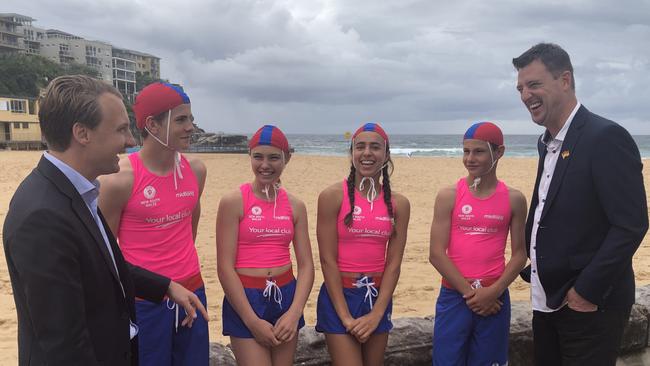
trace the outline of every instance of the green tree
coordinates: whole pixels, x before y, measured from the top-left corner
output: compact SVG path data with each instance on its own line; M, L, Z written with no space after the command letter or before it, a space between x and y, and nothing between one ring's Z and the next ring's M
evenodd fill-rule
M45 87L51 79L61 75L81 74L93 77L99 77L99 71L84 65L77 64L61 65L40 56L25 54L4 54L0 56L0 94L21 97L37 98L41 89Z
M161 79L157 79L152 77L148 74L144 74L141 72L137 71L136 74L136 93L140 91L145 87L150 84L156 82L170 82L167 80Z

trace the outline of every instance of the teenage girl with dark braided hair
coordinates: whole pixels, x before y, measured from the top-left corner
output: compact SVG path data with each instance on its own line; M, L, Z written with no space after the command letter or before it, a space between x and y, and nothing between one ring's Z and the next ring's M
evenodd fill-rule
M393 167L390 155L388 136L378 124L368 123L358 129L353 136L350 150L352 162L348 178L325 189L318 198L317 235L324 281L318 297L316 330L324 333L333 365L383 365L388 333L391 328L392 296L398 280L406 241L407 228L410 214L410 203L404 196L391 191L389 176Z

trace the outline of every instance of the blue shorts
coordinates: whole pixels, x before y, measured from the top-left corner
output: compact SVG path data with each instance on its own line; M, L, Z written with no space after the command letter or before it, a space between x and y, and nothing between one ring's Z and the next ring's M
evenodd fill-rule
M296 279L283 286L279 287L282 299L279 305L275 300L274 288L268 296L264 296L264 289L252 288L244 288L247 299L253 310L259 318L275 325L278 320L290 307L293 301L296 288ZM230 303L224 297L222 309L223 335L241 338L255 338ZM304 316L301 316L298 323L298 330L305 326Z
M335 309L324 283L322 284L319 294L317 305L317 323L315 328L317 332L335 334L346 334L347 332L335 310ZM343 287L343 293L351 315L355 319L367 314L371 311L370 302L370 298L375 302L377 295L366 297L367 292L367 288L347 288ZM392 299L388 305L378 325L373 334L384 333L388 332L392 329L393 325L391 321L392 305Z
M511 311L509 293L506 289L499 299L504 303L497 314L485 317L471 311L460 293L452 289L442 287L437 301L433 337L433 366L460 365L506 365L508 358L508 343Z
M208 366L209 362L209 343L208 324L199 312L191 328L180 325L186 315L185 310L171 301L164 300L159 304L143 300L136 300L136 322L139 328L138 336L139 350L139 364L143 366L202 365ZM205 287L201 287L194 292L199 298L203 305L207 308ZM178 326L176 330L176 310L178 306Z

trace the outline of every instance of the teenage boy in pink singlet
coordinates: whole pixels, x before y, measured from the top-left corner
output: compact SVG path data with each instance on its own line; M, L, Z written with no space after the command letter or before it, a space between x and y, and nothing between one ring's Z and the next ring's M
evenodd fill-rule
M132 263L169 277L197 295L206 308L205 288L201 275L195 242L200 214L200 200L206 177L206 168L201 160L185 157L179 152L189 147L191 135L194 129L189 97L179 87L166 83L153 83L144 88L137 96L133 106L137 125L144 139L142 149L120 160L120 173L103 177L99 200L99 204L111 229L116 235L125 257ZM156 304L139 299L135 301L139 327L139 365L149 366L194 365L209 365L209 344L207 320L200 315L191 328L181 326L178 321L184 317L183 311L171 300Z
M508 356L508 340L510 321L510 303L508 287L517 276L526 263L524 227L526 216L526 200L521 192L505 185L496 175L497 164L505 150L502 132L494 123L480 122L471 126L463 137L463 163L468 172L467 176L459 179L455 185L441 189L436 197L430 243L430 261L443 277L440 293L437 300L433 339L433 365L506 365ZM511 241L511 257L506 266L504 253L509 232Z

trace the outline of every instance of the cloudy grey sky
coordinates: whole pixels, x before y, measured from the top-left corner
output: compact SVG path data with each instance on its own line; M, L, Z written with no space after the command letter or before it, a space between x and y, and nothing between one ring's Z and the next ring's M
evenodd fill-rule
M369 121L380 122L389 133L461 133L475 120L499 121L506 133L539 133L542 129L533 124L519 99L511 59L542 40L558 43L568 51L574 64L578 99L593 111L621 123L634 134L650 134L650 0L442 1L420 0L383 1L379 0L157 0L110 0L98 1L76 0L3 0L0 12L15 12L38 19L33 25L63 30L86 38L106 41L115 45L151 53L162 58L162 77L183 85L192 100L192 109L200 126L211 131L251 133L264 123L275 123L288 133L343 133Z

